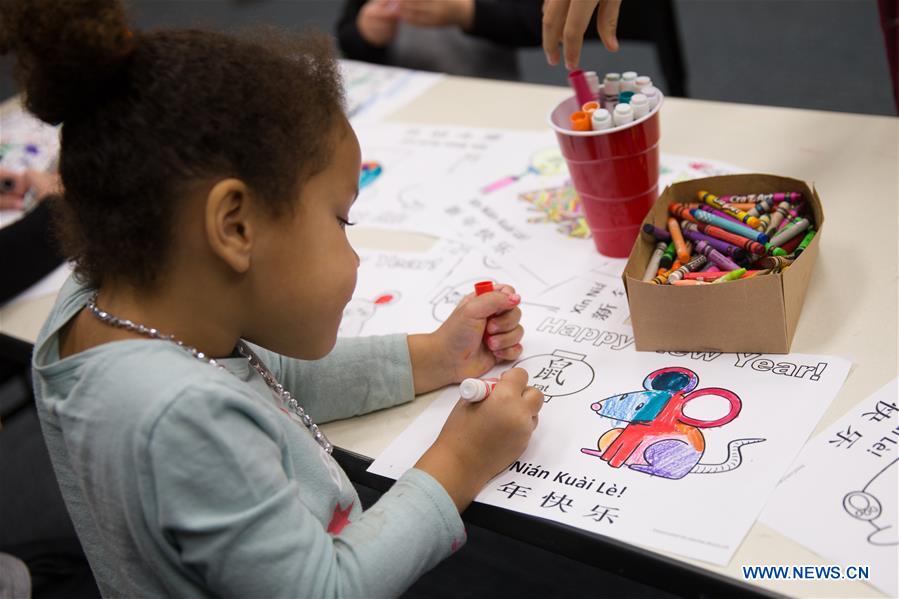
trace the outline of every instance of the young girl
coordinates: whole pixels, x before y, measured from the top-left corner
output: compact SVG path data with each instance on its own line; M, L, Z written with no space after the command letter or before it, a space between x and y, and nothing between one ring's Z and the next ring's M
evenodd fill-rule
M335 341L341 314L353 291L358 260L346 238L347 214L357 192L360 149L341 108L339 77L326 40L293 41L271 34L249 41L201 31L130 32L119 4L110 0L16 0L5 5L6 37L18 59L29 109L49 123L63 123L60 169L65 190L58 230L79 275L65 285L34 349L34 379L44 432L65 500L104 596L255 597L394 596L459 546L466 538L459 514L492 476L513 461L527 445L543 400L520 369L511 369L485 402L456 406L434 445L365 513L352 486L330 455L331 445L315 424L405 402L418 394L483 373L500 360L513 360L521 353L520 298L508 285L478 297L467 297L442 327L432 334Z

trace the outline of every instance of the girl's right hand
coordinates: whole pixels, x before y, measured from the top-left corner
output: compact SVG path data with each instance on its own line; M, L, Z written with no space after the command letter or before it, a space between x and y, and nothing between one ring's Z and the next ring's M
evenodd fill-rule
M528 376L526 371L520 368L512 368L505 372L486 400L474 403L459 401L449 416L438 438L414 466L429 473L442 484L455 503L460 512L471 502L484 485L523 453L538 422L538 414L543 405L543 394L535 388L527 386Z

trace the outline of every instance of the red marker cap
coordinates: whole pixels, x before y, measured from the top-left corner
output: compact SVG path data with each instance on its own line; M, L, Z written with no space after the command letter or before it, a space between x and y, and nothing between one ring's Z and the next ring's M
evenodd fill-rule
M492 281L486 280L488 281L477 282L474 286L476 295L479 296L485 293L488 293L494 291L494 286Z

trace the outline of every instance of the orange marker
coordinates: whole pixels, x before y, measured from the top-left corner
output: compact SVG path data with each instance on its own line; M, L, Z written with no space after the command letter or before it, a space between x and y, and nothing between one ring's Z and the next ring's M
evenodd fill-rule
M591 118L585 111L577 111L572 113L570 117L572 128L575 131L592 131Z
M681 263L685 263L689 261L690 257L690 252L687 247L680 227L676 219L669 217L667 220L667 228L670 233L675 246L678 259Z
M592 113L599 109L600 105L597 101L591 101L584 104L583 105L581 110L584 112L592 119Z

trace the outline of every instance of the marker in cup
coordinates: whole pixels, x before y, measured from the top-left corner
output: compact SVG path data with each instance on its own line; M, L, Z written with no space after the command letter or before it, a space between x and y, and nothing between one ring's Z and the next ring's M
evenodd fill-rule
M463 400L472 403L478 402L484 400L492 391L498 382L498 379L465 378L460 385L460 395Z

